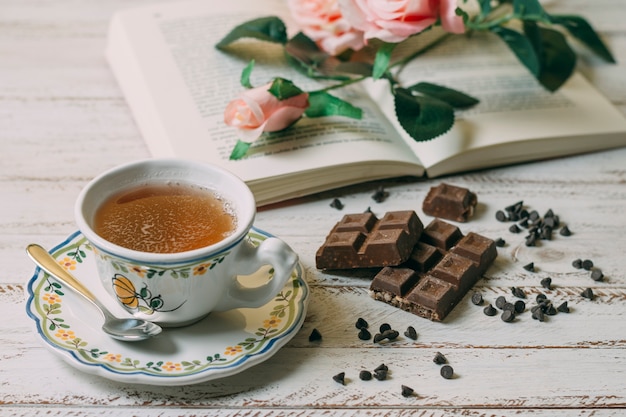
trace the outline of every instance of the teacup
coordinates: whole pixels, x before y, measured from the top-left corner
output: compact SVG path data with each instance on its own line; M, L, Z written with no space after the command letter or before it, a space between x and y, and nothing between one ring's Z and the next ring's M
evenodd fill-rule
M188 325L201 319L214 311L223 311L238 308L257 308L269 302L285 286L299 258L288 245L278 238L268 238L257 246L247 237L256 215L256 204L252 193L245 183L233 174L214 165L179 159L149 159L130 163L112 169L93 179L80 193L75 206L75 219L79 229L95 250L98 273L107 292L134 316L171 327ZM102 237L95 229L96 216L104 203L129 190L150 186L167 184L184 185L203 189L215 194L235 220L232 229L227 236L216 242L202 247L170 253L155 252L126 247L125 243L114 243ZM243 285L238 276L250 275L264 267L271 268L267 274L254 274L256 278L263 277L263 282ZM158 222L149 227L160 227Z

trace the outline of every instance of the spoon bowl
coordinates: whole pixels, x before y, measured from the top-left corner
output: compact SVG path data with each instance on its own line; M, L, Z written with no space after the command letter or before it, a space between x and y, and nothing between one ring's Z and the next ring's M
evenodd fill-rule
M29 256L41 269L82 296L98 308L104 318L104 323L101 329L110 336L118 340L125 341L141 341L155 336L161 333L162 328L156 324L148 321L134 318L117 318L79 281L71 274L67 271L42 247L36 244L30 244L26 249Z

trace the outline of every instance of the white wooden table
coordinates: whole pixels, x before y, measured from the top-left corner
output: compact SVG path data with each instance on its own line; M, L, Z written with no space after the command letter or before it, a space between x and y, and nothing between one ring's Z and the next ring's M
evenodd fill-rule
M528 311L512 324L486 315L466 297L444 323L433 323L368 298L368 277L325 274L315 270L314 254L329 229L344 213L360 212L369 207L378 215L391 210L415 209L425 222L431 220L421 212L421 202L428 188L440 181L385 181L342 189L259 211L257 226L284 238L301 256L312 292L307 318L296 336L269 360L237 375L183 388L125 384L82 373L58 359L42 343L25 311L25 288L35 269L23 250L32 241L51 248L77 229L73 220L73 201L88 179L115 165L149 155L102 54L108 21L115 9L149 1L0 0L0 265L0 415L101 416L256 415L466 415L605 416L626 414L626 269L626 148L448 177L445 181L475 190L481 203L474 219L460 227L508 242L477 287L491 301L501 294L510 297L510 286L520 286L533 297L542 290L539 279L550 275L556 285L550 297L569 301L572 313L555 315L542 323L531 319ZM548 2L550 10L586 15L612 49L620 64L611 66L583 56L579 68L626 115L626 11L621 0L587 1L583 0L555 1ZM525 247L522 236L508 233L508 225L495 220L495 211L519 200L542 213L551 208L574 232L569 238L560 237L533 248ZM361 316L374 327L386 321L400 331L412 324L420 335L416 342L403 338L385 346L358 340L353 324ZM591 258L607 277L602 283L590 280L589 273L570 266L575 258ZM363 382L357 376L361 369L371 369L382 363L389 365L389 380ZM431 360L437 351L446 355L458 377L444 380ZM375 203L370 197L380 184L391 194L384 203ZM308 336L315 327L323 334L322 342L309 343ZM399 391L402 384L415 388L416 395L405 399ZM347 382L344 387L331 379L339 371L346 371ZM580 297L580 292L590 286L597 297L592 301ZM328 205L337 196L346 206L341 212ZM534 274L521 268L531 261L538 267Z

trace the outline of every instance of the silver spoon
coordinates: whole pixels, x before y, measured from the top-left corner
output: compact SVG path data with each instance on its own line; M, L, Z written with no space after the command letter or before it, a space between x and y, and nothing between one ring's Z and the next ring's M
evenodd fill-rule
M162 332L162 328L156 324L148 321L132 318L121 319L113 316L109 310L97 300L93 294L79 281L71 274L64 269L44 248L36 244L30 244L27 248L27 252L30 258L43 270L60 281L68 286L89 301L99 309L105 320L102 329L107 334L116 339L124 341L137 341L144 340L157 335Z

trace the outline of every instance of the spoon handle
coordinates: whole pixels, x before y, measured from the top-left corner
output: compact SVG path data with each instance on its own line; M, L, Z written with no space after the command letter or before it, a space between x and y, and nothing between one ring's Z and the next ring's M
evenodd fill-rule
M93 303L98 306L95 296L79 281L71 274L64 269L44 248L37 244L31 244L27 246L27 252L30 257L42 270L55 277L69 286L75 291Z

